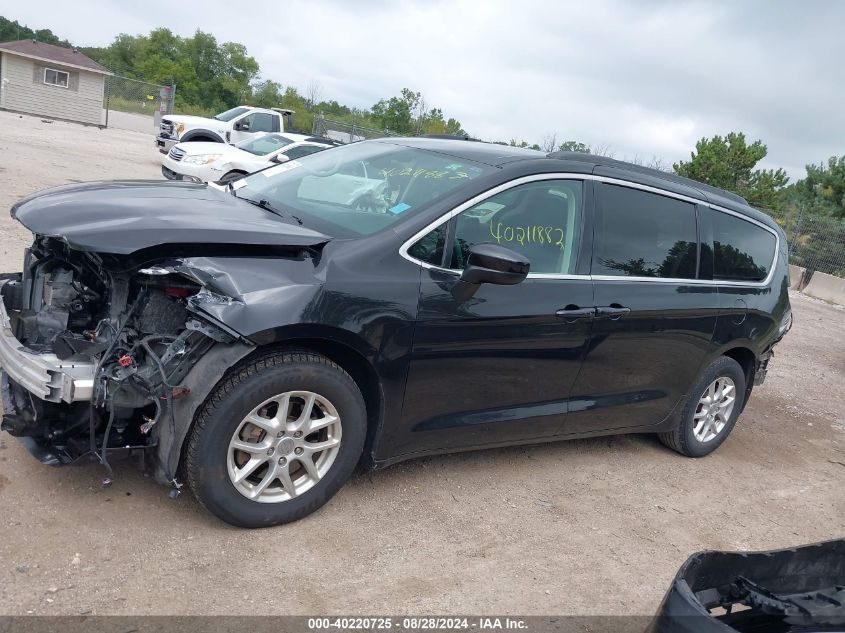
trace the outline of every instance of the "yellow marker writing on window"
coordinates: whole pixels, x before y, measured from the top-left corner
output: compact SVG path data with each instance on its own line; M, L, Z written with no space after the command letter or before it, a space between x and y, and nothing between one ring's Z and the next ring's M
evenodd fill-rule
M563 229L555 227L538 225L508 226L501 222L491 222L489 226L491 235L498 244L515 242L521 245L534 244L557 246L562 250L564 246L564 239L565 233Z

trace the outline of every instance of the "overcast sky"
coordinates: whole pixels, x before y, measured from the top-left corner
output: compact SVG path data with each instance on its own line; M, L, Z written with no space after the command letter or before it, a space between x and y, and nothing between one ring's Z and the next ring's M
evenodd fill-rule
M262 77L304 89L311 80L320 82L323 97L363 108L406 87L422 92L427 102L461 121L466 130L482 139L539 142L548 134L609 147L617 158L661 159L667 163L688 157L697 139L736 130L769 145L765 167L783 166L793 178L804 176L804 165L845 153L845 3L837 0L740 0L733 1L593 0L589 1L401 0L271 0L235 3L221 0L76 0L72 2L31 0L7 4L0 13L34 28L47 28L79 45L106 45L120 32L139 34L163 25L186 37L199 27L221 40L243 42L261 66Z

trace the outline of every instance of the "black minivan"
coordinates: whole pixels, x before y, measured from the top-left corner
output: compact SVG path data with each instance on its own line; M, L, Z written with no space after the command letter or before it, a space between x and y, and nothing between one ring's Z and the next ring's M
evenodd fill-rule
M300 519L327 502L360 463L369 469L433 453L619 433L655 433L669 447L692 458L707 455L727 438L755 386L764 379L773 347L790 327L786 238L777 224L736 195L657 171L592 155L538 152L466 140L393 138L352 144L272 167L224 186L150 181L123 181L66 185L28 197L14 206L11 214L35 234L21 272L3 276L0 347L5 428L45 464L62 465L93 455L105 465L117 451L147 453L158 481L178 489L185 481L203 504L224 521L252 528Z

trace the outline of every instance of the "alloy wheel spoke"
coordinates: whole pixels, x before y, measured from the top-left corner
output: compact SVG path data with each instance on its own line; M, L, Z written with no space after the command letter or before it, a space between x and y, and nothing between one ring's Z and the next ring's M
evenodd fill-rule
M254 488L251 495L253 499L259 497L264 491L278 476L277 469L275 462L271 461L267 471L262 479Z
M279 405L277 411L273 419L277 429L284 429L286 424L287 424L290 406L290 394L286 393L274 399L274 401Z
M277 476L283 488L291 498L295 497L297 495L295 487L290 475L289 467L287 465L279 467Z
M266 440L259 443L254 443L239 439L236 439L231 442L230 448L251 454L266 454L266 452L271 446L271 442Z
M337 416L325 415L321 418L310 420L304 432L307 435L314 432L335 424L338 420Z
M234 483L240 483L255 471L260 466L267 461L266 454L263 458L257 456L253 457L242 467L236 470L234 478Z
M316 466L312 459L310 454L298 458L299 463L300 462L307 473L311 478L315 482L320 480L320 475Z
M302 410L298 419L292 424L295 431L303 430L310 422L314 406L316 399L316 395L310 392L305 399Z
M313 454L321 452L339 445L340 444L340 440L336 438L330 438L326 440L318 442L307 442L304 446L305 450Z
M269 433L275 433L278 428L277 421L273 418L266 418L255 413L247 417L247 422Z

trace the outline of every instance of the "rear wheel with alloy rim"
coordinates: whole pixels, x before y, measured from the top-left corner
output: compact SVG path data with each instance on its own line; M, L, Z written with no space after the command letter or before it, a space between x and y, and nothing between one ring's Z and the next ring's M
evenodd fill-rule
M736 390L734 381L728 376L720 376L711 383L699 400L693 419L693 434L696 439L703 443L709 442L718 437L729 421L736 402Z
M677 426L672 431L660 434L660 439L665 445L682 454L692 457L701 457L715 450L727 437L733 428L740 413L745 395L746 383L745 373L742 368L734 359L723 356L709 365L702 373L692 389Z
M350 376L335 363L318 354L279 352L260 356L232 370L215 389L201 408L190 436L185 462L185 469L190 487L204 506L224 521L242 527L264 527L301 519L327 502L351 475L361 455L366 431L366 410L360 390Z

